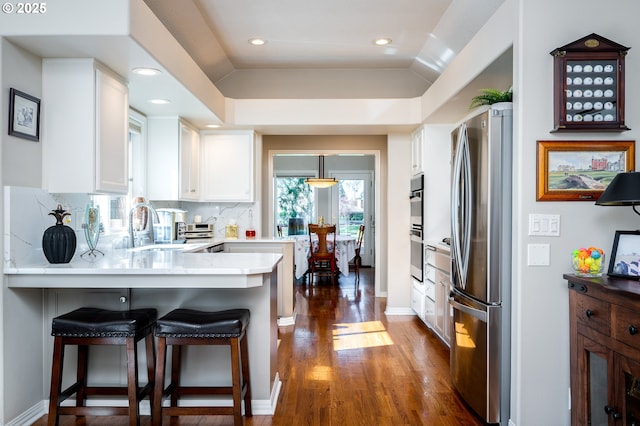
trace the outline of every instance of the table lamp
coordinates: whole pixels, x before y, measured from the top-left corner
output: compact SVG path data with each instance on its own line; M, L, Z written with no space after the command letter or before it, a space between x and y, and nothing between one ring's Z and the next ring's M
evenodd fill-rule
M640 205L640 172L627 172L625 173L618 173L597 200L595 204L605 206L631 206L636 214L640 215L640 213L635 206Z

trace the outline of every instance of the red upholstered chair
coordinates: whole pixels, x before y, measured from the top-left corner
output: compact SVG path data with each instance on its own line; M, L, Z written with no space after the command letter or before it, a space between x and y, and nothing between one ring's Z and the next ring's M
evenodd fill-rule
M332 225L320 226L316 224L309 224L310 256L308 261L309 265L310 283L313 284L314 279L314 275L330 275L334 285L335 283L335 278L338 271L335 254L336 240L336 226ZM327 240L328 237L333 239L332 251L328 251ZM314 236L318 239L318 249L314 252L313 246Z

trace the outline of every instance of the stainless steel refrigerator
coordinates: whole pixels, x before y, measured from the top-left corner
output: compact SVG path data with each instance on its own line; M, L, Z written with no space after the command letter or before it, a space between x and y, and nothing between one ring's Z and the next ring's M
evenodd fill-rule
M486 107L467 119L452 132L452 140L451 263L452 267L450 301L453 331L450 353L451 378L456 389L469 405L488 423L508 424L509 418L510 361L511 235L512 117L511 104Z

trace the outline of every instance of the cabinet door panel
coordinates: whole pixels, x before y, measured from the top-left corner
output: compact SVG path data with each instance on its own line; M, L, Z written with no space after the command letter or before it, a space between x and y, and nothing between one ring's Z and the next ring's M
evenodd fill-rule
M205 201L214 201L249 202L254 201L254 163L253 134L214 135L208 134L203 137L204 149L203 175L205 182Z
M620 406L618 408L622 417L622 423L615 423L626 425L637 425L640 421L640 362L631 360L621 355L616 354L615 362L616 376L615 390L616 392L616 400Z
M129 170L128 163L128 94L126 86L111 76L96 69L96 184L96 190L100 192L126 193L128 189Z
M611 407L612 413L619 409L615 406L610 383L613 376L613 363L611 351L603 345L595 342L579 334L577 341L577 349L578 389L572 390L572 412L576 416L577 424L589 424L593 426L600 425L605 426L609 424L609 414L605 411L605 407ZM580 395L587 396L584 400Z

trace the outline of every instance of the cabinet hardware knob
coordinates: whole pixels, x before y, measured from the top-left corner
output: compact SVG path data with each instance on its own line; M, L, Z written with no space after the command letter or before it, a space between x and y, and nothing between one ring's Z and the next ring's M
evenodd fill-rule
M616 411L615 412L613 407L606 405L604 408L605 413L609 415L610 414L612 414L613 419L616 420L617 420L623 417L621 415L619 412Z
M594 314L594 312L592 310L588 309L585 311L585 315L589 318L591 318Z
M634 335L638 333L638 329L635 326L631 325L628 327L628 331L630 335Z
M127 301L127 297L125 296L121 296L119 299L120 302L122 303L126 303Z

